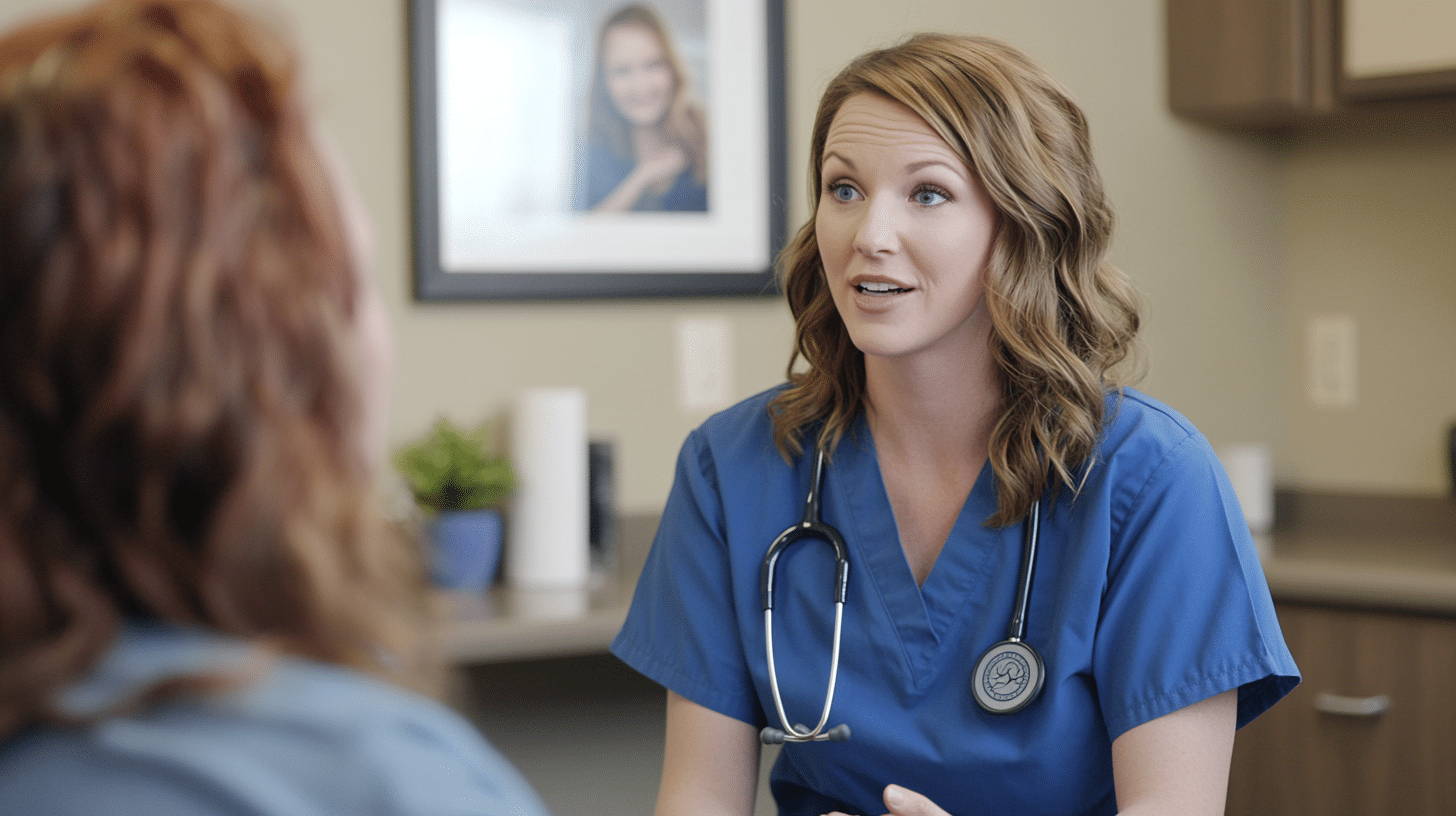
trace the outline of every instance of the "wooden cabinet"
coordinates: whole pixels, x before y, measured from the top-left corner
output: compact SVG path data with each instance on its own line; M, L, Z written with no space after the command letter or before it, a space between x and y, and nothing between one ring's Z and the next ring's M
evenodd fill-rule
M1167 63L1169 103L1174 112L1192 118L1218 122L1256 125L1282 124L1335 110L1334 0L1166 0Z
M1456 812L1456 619L1279 604L1279 615L1284 634L1305 679L1301 686L1263 716L1239 732L1235 745L1227 811L1228 816L1371 816L1386 814L1421 816Z
M1221 124L1252 125L1287 125L1337 112L1356 112L1364 104L1406 97L1456 94L1456 37L1450 36L1456 11L1449 3L1420 0L1165 0L1169 106L1178 115Z
M1456 4L1426 0L1343 0L1341 8L1341 73L1338 92L1346 99L1377 99L1456 92Z

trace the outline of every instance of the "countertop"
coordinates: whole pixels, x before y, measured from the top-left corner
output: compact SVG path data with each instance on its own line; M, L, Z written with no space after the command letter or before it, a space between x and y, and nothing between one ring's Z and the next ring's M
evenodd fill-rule
M595 586L587 589L520 589L497 585L481 596L442 591L435 594L438 615L448 622L442 629L440 647L446 659L454 663L500 662L545 657L558 657L605 652L625 620L630 595L619 582L599 574L594 579Z
M1267 579L1275 601L1312 603L1456 617L1456 501L1443 498L1372 496L1279 491L1276 495L1276 521L1272 533L1259 539ZM447 659L457 663L495 662L604 652L621 626L656 524L655 516L624 516L619 525L620 546L614 567L597 572L590 588L572 590L495 587L481 596L439 592L434 600L446 624L441 628L441 647Z
M435 592L436 617L446 622L440 631L439 645L446 659L457 664L495 662L604 653L625 620L632 593L658 523L658 515L624 515L616 525L616 545L609 565L593 570L590 586L580 589L526 589L497 584L483 594Z
M1277 601L1311 602L1345 606L1456 616L1456 500L1439 497L1404 497L1334 494L1281 491L1276 494L1276 522L1273 532L1260 543L1266 546L1264 569L1272 593Z

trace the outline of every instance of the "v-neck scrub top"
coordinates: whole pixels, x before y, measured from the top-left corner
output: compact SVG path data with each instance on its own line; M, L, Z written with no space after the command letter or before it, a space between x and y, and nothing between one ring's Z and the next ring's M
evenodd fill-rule
M890 782L924 793L949 813L1115 814L1111 741L1138 725L1236 687L1240 727L1294 688L1299 674L1283 640L1255 548L1232 488L1205 438L1181 414L1134 390L1109 394L1104 433L1089 476L1075 498L1064 488L1043 500L1041 535L1025 637L1045 658L1046 681L1040 696L1016 715L993 715L980 710L971 693L972 668L984 649L1006 638L1020 571L1023 522L996 530L983 525L996 509L994 472L984 467L924 585L918 586L904 556L867 423L862 414L832 454L820 497L822 518L839 529L851 554L838 685L828 725L849 724L853 737L844 743L785 744L769 780L781 814L883 813L882 790ZM779 725L768 680L760 586L761 562L772 540L802 517L812 469L812 454L787 464L774 446L767 408L771 390L714 416L689 435L680 453L673 488L624 626L611 650L644 675L700 705L755 726ZM816 724L826 692L833 621L833 560L831 547L811 539L786 549L777 567L773 623L777 675L790 722Z

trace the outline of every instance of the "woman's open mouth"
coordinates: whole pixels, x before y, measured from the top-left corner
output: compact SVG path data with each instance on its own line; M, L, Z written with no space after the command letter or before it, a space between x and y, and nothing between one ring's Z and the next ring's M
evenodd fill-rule
M901 287L893 283L885 282L871 281L857 284L853 287L859 292L872 295L889 295L907 292L912 290L907 288Z

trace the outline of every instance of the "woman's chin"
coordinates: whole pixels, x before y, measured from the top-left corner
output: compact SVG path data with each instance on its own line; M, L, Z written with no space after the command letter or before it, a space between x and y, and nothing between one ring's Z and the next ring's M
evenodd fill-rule
M619 112L630 125L640 128L661 127L666 119L667 109L665 105L654 105L650 107L644 106L636 106L624 109L619 107Z

